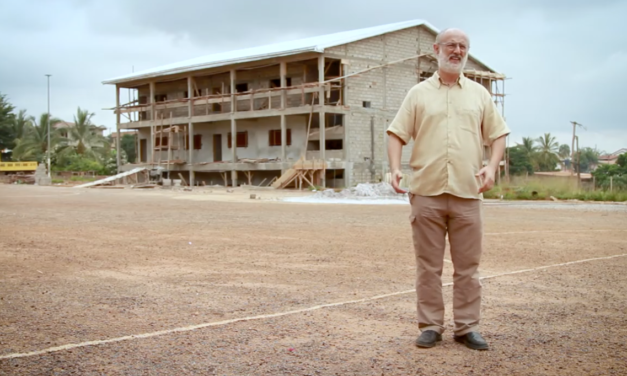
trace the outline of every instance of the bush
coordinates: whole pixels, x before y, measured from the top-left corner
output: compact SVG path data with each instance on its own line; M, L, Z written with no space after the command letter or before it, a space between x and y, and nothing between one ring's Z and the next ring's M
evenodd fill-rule
M94 159L84 156L79 155L73 152L58 157L56 166L55 170L60 171L64 171L87 172L92 171L98 174L103 174L104 166L98 161Z
M615 187L612 192L605 190L594 190L584 189L577 186L574 180L562 178L549 179L543 178L522 178L512 177L510 184L504 182L489 191L484 193L484 198L491 199L500 199L502 195L504 200L549 200L553 197L562 200L601 201L623 202L627 200L627 189L620 190Z

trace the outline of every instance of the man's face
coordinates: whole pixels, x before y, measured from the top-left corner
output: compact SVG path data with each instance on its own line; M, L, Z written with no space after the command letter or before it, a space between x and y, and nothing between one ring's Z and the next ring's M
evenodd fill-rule
M439 43L434 44L434 48L438 61L440 69L446 72L453 73L461 73L467 61L468 56L467 55L469 47L467 38L462 32L453 30L443 35Z

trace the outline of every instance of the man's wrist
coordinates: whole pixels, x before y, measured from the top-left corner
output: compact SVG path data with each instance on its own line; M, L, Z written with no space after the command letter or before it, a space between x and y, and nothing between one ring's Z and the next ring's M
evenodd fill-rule
M494 174L498 170L500 162L501 161L497 161L496 163L493 162L488 164L488 166Z

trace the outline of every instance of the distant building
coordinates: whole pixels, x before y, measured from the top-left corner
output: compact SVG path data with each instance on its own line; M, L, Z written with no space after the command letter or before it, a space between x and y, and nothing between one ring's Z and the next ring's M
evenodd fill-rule
M54 125L54 128L58 130L61 136L68 139L69 145L75 145L76 141L72 139L72 136L68 129L74 127L76 123L62 121ZM97 126L93 125L92 128L93 133L100 136L104 137L104 131L108 129L104 126ZM94 146L103 146L101 145L91 145Z
M229 185L237 186L245 175L250 184L266 184L279 177L299 160L312 161L310 175L317 185L347 187L358 183L382 181L388 171L386 128L395 116L408 90L434 73L439 66L432 53L437 30L425 21L416 20L209 55L107 80L104 84L116 85L117 130L137 130L138 163L118 167L123 171L141 166L150 167L167 164L169 171L180 173L190 182L222 182L230 175ZM504 75L487 66L474 55L469 55L464 76L483 85L502 111ZM132 89L137 99L127 103L120 102L122 89ZM402 169L408 173L411 144L403 150ZM486 148L486 164L490 151Z
M621 148L613 153L600 156L598 164L600 165L603 164L616 164L618 157L623 154L627 153L627 148Z

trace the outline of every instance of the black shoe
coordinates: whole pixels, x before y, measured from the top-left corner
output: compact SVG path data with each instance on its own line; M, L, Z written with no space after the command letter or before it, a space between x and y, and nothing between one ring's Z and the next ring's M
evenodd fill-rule
M476 350L488 350L489 347L487 343L478 332L470 332L466 334L461 336L454 336L455 341L465 344L469 348Z
M431 330L423 331L416 341L416 345L419 347L428 348L434 347L438 341L442 340L441 334L435 331Z

